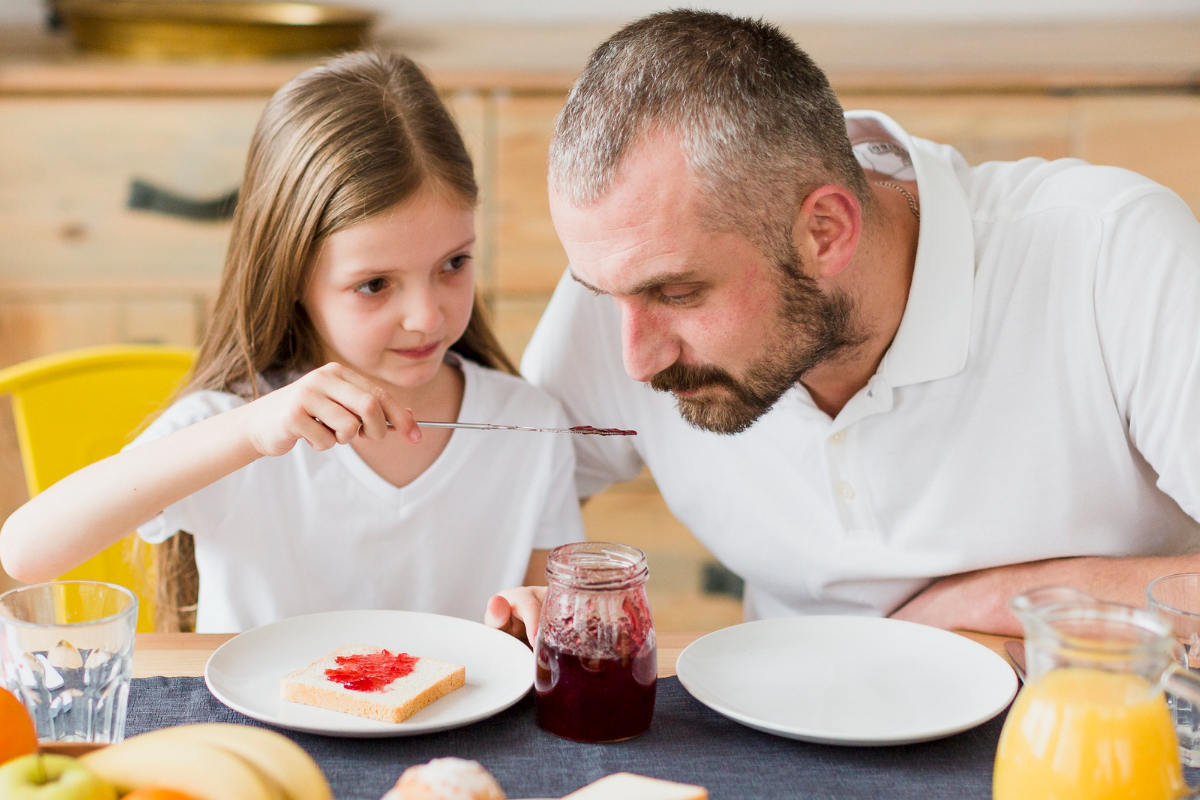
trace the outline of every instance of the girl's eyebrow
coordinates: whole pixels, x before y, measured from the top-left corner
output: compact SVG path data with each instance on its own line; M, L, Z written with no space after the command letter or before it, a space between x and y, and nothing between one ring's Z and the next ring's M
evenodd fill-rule
M352 279L378 275L393 271L393 269L375 266L367 265L351 267L345 274L345 278ZM454 247L449 249L435 259L434 263L439 264L456 253L474 244L478 238L472 235Z

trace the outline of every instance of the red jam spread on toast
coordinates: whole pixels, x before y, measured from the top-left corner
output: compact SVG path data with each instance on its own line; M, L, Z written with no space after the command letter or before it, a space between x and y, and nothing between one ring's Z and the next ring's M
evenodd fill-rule
M574 426L569 429L573 432L593 435L610 436L617 435L624 436L637 435L637 431L614 428L596 428L592 426L584 425Z
M336 657L337 667L325 669L326 678L341 685L350 691L371 692L381 691L397 679L407 676L412 672L419 658L403 653L393 653L385 649L374 652Z

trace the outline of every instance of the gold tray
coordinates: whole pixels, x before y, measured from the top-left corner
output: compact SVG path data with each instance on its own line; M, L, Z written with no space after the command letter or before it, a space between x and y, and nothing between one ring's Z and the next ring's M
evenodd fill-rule
M58 0L57 7L77 46L82 49L139 58L243 58L321 53L361 46L376 14L361 9L315 3L272 0Z

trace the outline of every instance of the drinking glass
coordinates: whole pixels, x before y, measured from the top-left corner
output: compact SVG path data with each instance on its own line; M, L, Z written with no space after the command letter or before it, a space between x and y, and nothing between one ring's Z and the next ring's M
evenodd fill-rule
M1181 573L1159 577L1147 585L1146 594L1150 608L1168 620L1181 649L1176 654L1179 663L1200 675L1200 573ZM1182 698L1170 698L1171 711L1180 746L1181 760L1188 767L1200 767L1200 707Z
M97 581L58 581L17 588L0 595L0 664L4 685L21 700L34 719L39 741L116 743L123 740L138 608L137 596L122 586Z

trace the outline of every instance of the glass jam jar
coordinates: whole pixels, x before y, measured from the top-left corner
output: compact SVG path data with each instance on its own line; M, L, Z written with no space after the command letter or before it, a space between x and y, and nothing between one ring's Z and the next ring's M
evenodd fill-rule
M547 566L548 590L542 609L535 650L537 670L535 680L536 702L539 724L548 731L566 739L584 742L610 742L631 738L645 732L650 726L655 702L657 669L656 639L645 588L648 571L645 554L636 548L618 543L588 542L562 545L551 552Z

